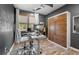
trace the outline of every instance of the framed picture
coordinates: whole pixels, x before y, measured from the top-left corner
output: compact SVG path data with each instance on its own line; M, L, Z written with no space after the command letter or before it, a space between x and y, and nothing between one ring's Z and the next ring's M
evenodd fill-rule
M79 33L79 15L75 16L73 16L73 33Z

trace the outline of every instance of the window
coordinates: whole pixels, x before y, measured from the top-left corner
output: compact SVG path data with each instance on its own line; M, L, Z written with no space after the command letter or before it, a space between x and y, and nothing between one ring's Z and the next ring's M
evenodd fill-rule
M27 29L27 24L25 23L19 23L19 29L22 31L26 31Z
M74 16L73 19L73 32L75 33L79 33L79 16Z

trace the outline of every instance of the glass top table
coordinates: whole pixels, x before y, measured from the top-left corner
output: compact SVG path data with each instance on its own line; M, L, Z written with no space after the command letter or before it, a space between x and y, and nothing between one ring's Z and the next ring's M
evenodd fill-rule
M40 55L42 52L42 48L40 46L40 39L45 39L47 37L41 34L35 33L29 33L31 32L27 33L27 35L29 39L28 40L29 44L27 46L25 42L23 47L18 49L17 51L17 55Z

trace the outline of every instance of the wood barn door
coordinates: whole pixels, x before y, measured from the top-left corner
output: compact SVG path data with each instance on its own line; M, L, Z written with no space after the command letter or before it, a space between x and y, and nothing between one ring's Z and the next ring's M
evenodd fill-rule
M48 36L49 40L50 40L64 47L67 47L67 13L65 13L60 15L59 15L48 19Z

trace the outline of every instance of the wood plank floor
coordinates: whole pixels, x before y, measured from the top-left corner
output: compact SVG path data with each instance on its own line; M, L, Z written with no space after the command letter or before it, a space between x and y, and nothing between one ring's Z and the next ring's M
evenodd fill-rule
M46 39L42 40L40 40L40 45L42 49L42 55L79 55L79 52L76 51L69 48L70 49L66 50L52 43ZM14 44L14 46L11 52L11 55L16 55L14 52L15 49L19 49L18 48L23 46L24 42L20 42L22 43L17 44L19 43ZM28 44L28 41L25 41L26 45Z

